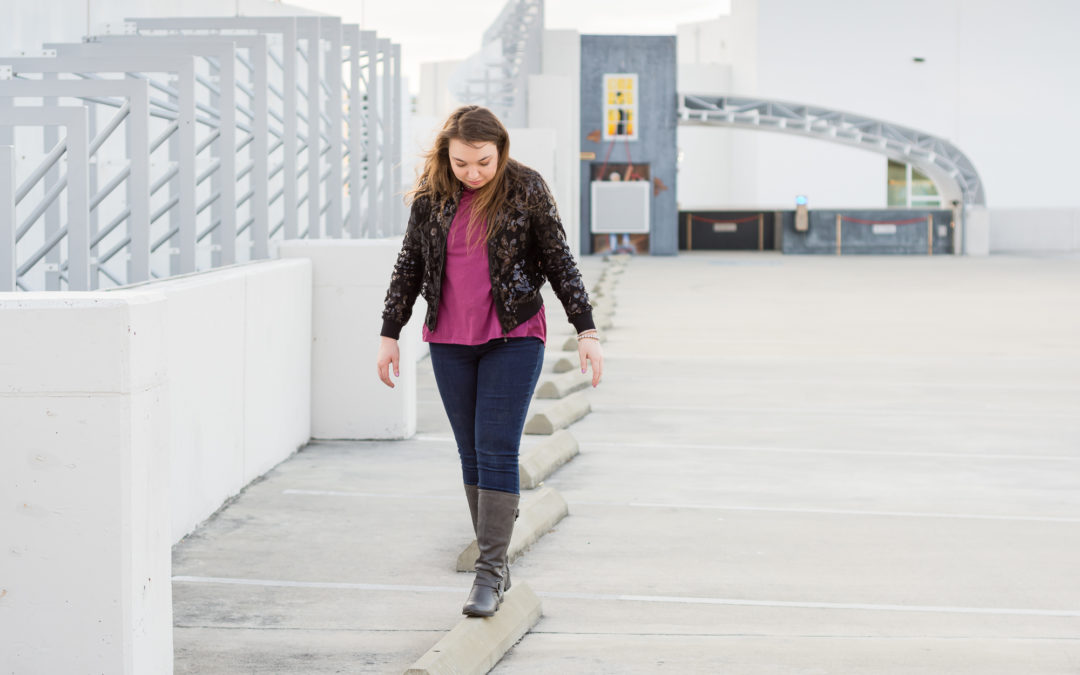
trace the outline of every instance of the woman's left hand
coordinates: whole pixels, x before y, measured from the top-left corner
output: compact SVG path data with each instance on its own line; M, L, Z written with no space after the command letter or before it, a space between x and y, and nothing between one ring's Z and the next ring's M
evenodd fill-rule
M578 341L578 348L581 367L581 371L584 375L587 369L587 363L591 364L592 372L592 386L595 387L599 384L602 374L603 368L603 355L601 346L599 340L586 338Z

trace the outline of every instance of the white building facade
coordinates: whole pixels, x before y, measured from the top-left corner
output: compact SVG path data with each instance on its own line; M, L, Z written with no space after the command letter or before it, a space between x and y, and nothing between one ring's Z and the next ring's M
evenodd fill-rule
M1080 250L1080 193L1074 187L1080 175L1073 156L1080 147L1080 130L1069 121L1080 104L1080 45L1071 36L1080 21L1080 5L1062 0L1038 0L1022 3L993 0L915 0L902 6L878 1L835 0L828 3L807 3L796 0L733 0L730 17L679 27L679 93L730 94L810 104L876 118L920 130L950 140L972 160L985 188L990 221L989 251L1045 251ZM883 155L809 138L750 130L680 126L679 209L792 208L796 195L808 195L811 208L882 208L890 205L888 159Z

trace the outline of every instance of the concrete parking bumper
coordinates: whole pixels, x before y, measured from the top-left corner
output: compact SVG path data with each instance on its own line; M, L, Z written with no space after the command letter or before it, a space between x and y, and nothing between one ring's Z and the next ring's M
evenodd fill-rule
M564 430L560 430L522 454L519 463L519 489L528 490L535 488L558 468L570 460L579 453L579 444L570 432Z
M464 618L448 633L406 671L404 675L481 675L488 672L502 657L517 642L538 622L542 615L542 607L539 599L526 582L518 582L506 594L498 612L490 618Z
M510 562L514 561L534 543L542 537L569 513L566 501L553 488L542 488L532 493L523 494L519 518L516 522L507 555ZM473 571L478 555L478 547L475 538L457 558L456 569L460 572Z

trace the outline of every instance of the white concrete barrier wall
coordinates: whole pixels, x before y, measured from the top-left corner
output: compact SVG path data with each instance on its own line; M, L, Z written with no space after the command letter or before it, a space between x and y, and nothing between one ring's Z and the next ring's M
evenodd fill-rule
M1080 208L1002 209L990 209L990 235L989 247L991 252L1027 252L1080 251Z
M310 379L311 347L311 263L299 261L263 261L138 286L163 294L168 300L167 350L170 390L172 394L172 541L179 541L246 485L307 443L311 434Z
M0 353L11 356L0 360L0 528L5 540L0 559L0 672L102 672L131 674L172 672L171 546L253 479L300 448L310 438L311 268L306 260L255 263L112 292L76 293L0 294Z
M0 559L0 671L20 673L172 673L172 615L168 477L170 413L167 373L167 300L153 291L106 293L0 294L0 385L0 531L4 536Z
M416 362L424 352L420 336L427 305L419 298L399 343L401 355L400 377L392 391L377 379L375 361L380 339L381 318L386 292L402 241L400 237L373 240L293 240L281 243L277 252L282 259L305 258L313 264L313 341L311 385L312 437L320 439L398 439L411 437L416 431Z

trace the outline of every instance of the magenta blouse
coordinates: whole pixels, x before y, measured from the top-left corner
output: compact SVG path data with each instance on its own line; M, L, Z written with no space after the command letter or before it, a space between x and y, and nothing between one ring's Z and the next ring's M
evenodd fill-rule
M475 193L467 188L463 192L448 235L447 250L436 330L429 330L427 326L423 326L423 340L427 342L478 345L501 337L536 337L546 342L546 319L543 307L533 316L504 335L498 319L492 294L487 245L484 241L482 223L478 223L471 242L466 242L468 221Z

